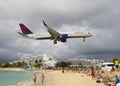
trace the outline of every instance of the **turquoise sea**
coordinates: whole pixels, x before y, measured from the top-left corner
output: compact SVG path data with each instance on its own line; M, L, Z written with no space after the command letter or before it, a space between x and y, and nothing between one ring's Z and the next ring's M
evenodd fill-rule
M34 73L35 72L23 72L9 71L0 71L0 86L14 86L18 83L22 81L26 81L32 78L32 77Z

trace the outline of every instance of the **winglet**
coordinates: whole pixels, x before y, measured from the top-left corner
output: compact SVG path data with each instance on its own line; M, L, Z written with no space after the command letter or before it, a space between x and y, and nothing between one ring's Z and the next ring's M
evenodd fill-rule
M48 26L47 25L44 20L43 21L42 19L44 26Z

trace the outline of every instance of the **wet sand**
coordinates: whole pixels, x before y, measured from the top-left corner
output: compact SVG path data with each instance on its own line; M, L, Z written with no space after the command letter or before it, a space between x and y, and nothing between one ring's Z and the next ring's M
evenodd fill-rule
M37 79L35 84L32 79L32 78L29 80L24 82L20 82L15 86L53 86L51 84L51 78L49 74L48 73L44 73L45 79L43 85L42 85L41 80L41 73L39 74L37 74Z

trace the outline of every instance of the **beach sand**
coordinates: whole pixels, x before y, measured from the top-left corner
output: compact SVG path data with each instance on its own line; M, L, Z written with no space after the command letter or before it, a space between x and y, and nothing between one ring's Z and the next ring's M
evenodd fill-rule
M44 85L43 86L102 86L106 86L102 83L96 83L96 82L95 78L93 81L91 77L86 75L87 74L80 73L66 72L64 74L60 71L48 71L50 72L46 72L44 73L45 77ZM17 86L42 86L40 77L41 75L42 74L38 75L37 76L37 81L35 85L32 80L27 81L23 83L23 82L16 85Z
M96 80L92 80L92 78L91 77L86 75L87 74L80 73L66 72L64 74L60 71L55 71L50 73L52 77L52 86L106 86L102 83L96 83Z

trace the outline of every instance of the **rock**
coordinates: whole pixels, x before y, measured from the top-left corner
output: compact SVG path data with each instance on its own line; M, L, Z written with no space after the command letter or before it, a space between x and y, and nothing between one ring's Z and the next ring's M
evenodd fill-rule
M111 82L111 80L109 76L105 76L106 77L103 77L102 81L104 84L108 84L106 83Z
M96 79L96 83L101 83L101 80L98 79L97 81Z

